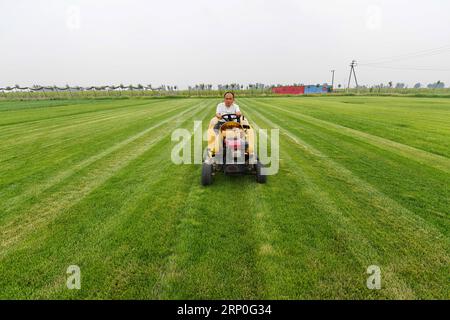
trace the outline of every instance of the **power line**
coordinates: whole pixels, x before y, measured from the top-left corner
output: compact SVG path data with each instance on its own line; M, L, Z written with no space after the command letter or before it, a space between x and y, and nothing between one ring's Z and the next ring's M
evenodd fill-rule
M430 49L426 49L414 52L406 53L398 55L388 56L383 57L375 60L374 61L370 61L367 63L376 63L381 60L381 61L393 59L406 57L420 55L428 54L441 51L444 50L444 51L450 49L450 44L446 44L446 45L439 47Z
M431 56L448 53L449 52L450 54L450 44L438 48L423 50L412 53L405 54L388 57L382 58L364 63L360 63L360 65L367 65L382 64L391 62L400 61L422 57Z
M443 68L423 67L406 67L398 66L400 67L391 66L387 66L369 65L362 65L363 67L376 68L386 69L403 70L422 71L432 71L445 72L449 72L450 70L450 68Z
M381 61L380 62L364 63L359 64L361 65L376 65L394 62L402 61L410 59L433 56L448 53L450 53L450 47L448 50L442 51L424 54L417 55L413 56L406 57L394 59Z

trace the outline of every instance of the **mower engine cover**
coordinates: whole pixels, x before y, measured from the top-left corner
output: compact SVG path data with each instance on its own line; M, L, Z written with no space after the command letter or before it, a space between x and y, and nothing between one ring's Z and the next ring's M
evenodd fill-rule
M232 162L237 163L241 163L245 162L245 142L243 139L233 138L229 138L224 140L225 145L227 150L226 153L228 159L230 159L226 161L227 163ZM236 159L240 159L240 161L236 161ZM231 162L231 159L235 159L233 160Z
M240 139L231 138L229 139L225 139L225 145L229 148L233 150L237 150L238 149L246 143Z

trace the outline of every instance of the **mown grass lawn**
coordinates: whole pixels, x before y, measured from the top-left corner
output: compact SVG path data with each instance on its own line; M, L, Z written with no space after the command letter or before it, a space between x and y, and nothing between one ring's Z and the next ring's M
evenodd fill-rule
M222 299L338 299L405 299L450 298L449 276L450 248L450 99L389 97L238 98L238 103L256 128L280 128L280 171L264 185L255 184L254 177L216 177L213 185L205 188L200 185L200 167L196 165L174 165L170 159L172 130L182 127L193 131L193 120L204 120L204 129L213 115L217 99L146 99L12 102L0 101L0 298L35 298L84 299L88 298L189 299L217 298ZM381 267L382 290L370 290L366 288L367 268L370 264ZM78 265L81 269L81 290L66 289L68 265Z

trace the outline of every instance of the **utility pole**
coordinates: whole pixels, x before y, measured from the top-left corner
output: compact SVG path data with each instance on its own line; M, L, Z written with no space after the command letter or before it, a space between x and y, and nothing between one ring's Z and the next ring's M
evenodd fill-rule
M349 90L352 75L352 73L355 79L356 86L358 89L358 84L355 69L355 67L357 64L355 60L352 60L351 64L350 65L350 72L349 77L347 90Z
M331 87L333 91L334 89L334 80L335 70L331 70L332 74L332 84Z

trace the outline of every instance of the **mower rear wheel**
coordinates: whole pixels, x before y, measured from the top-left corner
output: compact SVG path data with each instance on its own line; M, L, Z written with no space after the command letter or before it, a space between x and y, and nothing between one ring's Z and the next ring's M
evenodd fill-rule
M203 163L202 168L202 176L201 181L203 186L211 185L213 181L212 176L212 166L211 164Z
M258 160L256 164L256 181L261 184L266 183L267 179L267 176L262 174L261 171L262 167L263 167L260 161Z

